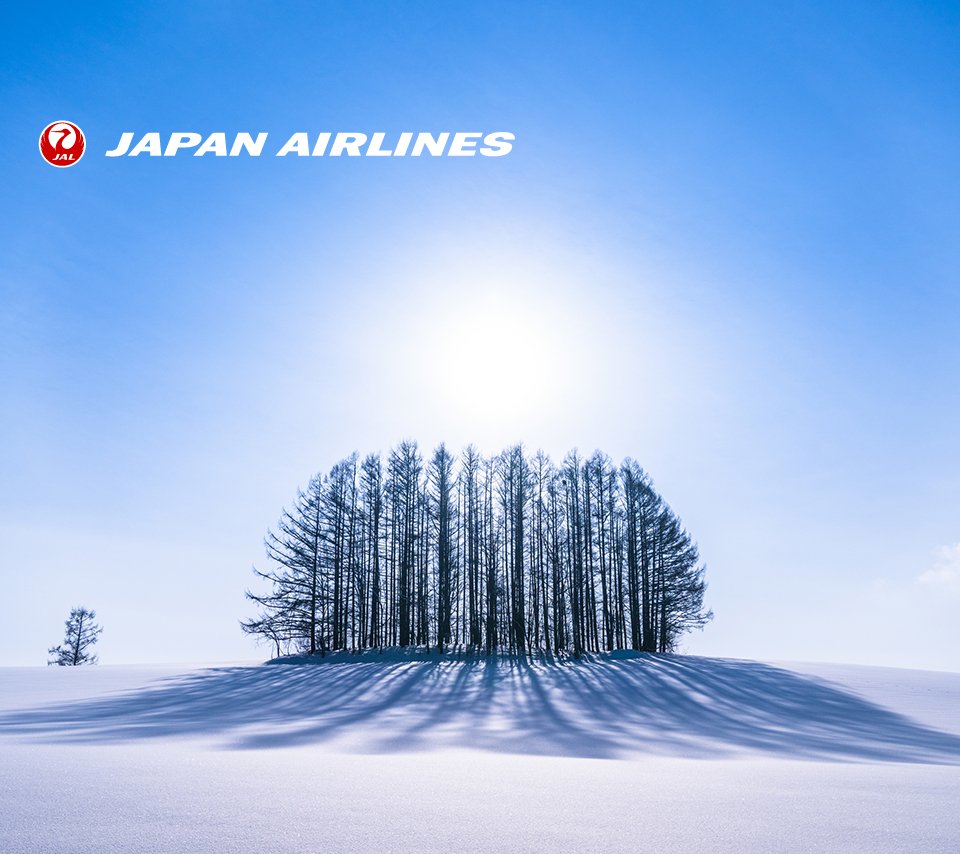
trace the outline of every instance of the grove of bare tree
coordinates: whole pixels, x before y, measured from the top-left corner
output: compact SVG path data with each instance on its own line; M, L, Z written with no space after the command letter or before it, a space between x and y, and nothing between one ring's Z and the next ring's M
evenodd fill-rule
M276 652L312 653L398 646L440 647L462 646L478 651L581 653L629 649L652 652L674 652L683 633L713 618L702 604L706 585L697 547L639 464L627 458L619 467L599 450L586 460L573 451L557 467L543 451L528 457L520 444L487 458L470 445L456 459L442 443L425 462L416 442L403 441L384 460L376 453L361 461L356 453L336 464L326 476L315 475L265 539L270 568L253 572L271 587L265 594L246 593L260 608L259 616L241 623L243 630L273 644Z

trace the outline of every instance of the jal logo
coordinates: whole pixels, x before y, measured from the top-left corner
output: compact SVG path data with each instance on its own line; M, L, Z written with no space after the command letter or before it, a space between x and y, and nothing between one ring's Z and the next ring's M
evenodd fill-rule
M39 144L40 152L47 162L58 167L72 166L82 158L85 148L85 137L80 128L71 122L63 121L57 121L47 126L43 131L40 137Z

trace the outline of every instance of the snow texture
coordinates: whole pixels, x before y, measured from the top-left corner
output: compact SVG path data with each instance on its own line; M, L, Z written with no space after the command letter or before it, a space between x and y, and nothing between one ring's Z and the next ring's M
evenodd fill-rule
M202 667L0 668L0 850L7 852L376 852L541 851L733 852L737 851L954 852L960 849L960 674L834 665L788 664L628 653L569 660L501 658L458 660L455 655L372 653Z

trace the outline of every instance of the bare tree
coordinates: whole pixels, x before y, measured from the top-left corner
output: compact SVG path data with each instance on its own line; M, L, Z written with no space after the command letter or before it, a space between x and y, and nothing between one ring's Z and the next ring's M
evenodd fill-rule
M65 638L63 644L50 648L47 652L55 657L47 665L74 666L86 664L93 665L98 662L98 655L87 651L96 642L103 629L94 623L97 612L82 607L71 609L70 617L65 623Z
M433 518L435 522L436 551L437 623L437 643L441 651L452 641L452 616L454 611L453 594L453 562L454 558L453 527L455 506L453 496L454 481L452 471L454 460L442 442L434 453L429 469L430 497Z
M256 576L273 583L273 591L261 596L247 591L246 596L264 609L266 615L256 620L241 621L241 627L245 632L263 637L278 645L282 643L298 652L325 652L328 646L326 629L330 620L325 616L326 592L323 545L326 538L322 517L324 488L322 480L318 474L311 481L306 492L299 491L292 511L283 510L276 534L269 530L265 540L266 554L279 568L264 572L254 569Z

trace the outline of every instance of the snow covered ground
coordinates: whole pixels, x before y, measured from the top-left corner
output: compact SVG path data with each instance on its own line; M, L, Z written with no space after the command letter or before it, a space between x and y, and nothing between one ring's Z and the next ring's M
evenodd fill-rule
M960 674L861 667L624 654L578 662L428 659L372 654L323 660L176 667L0 668L0 849L4 852L584 852L960 852Z

